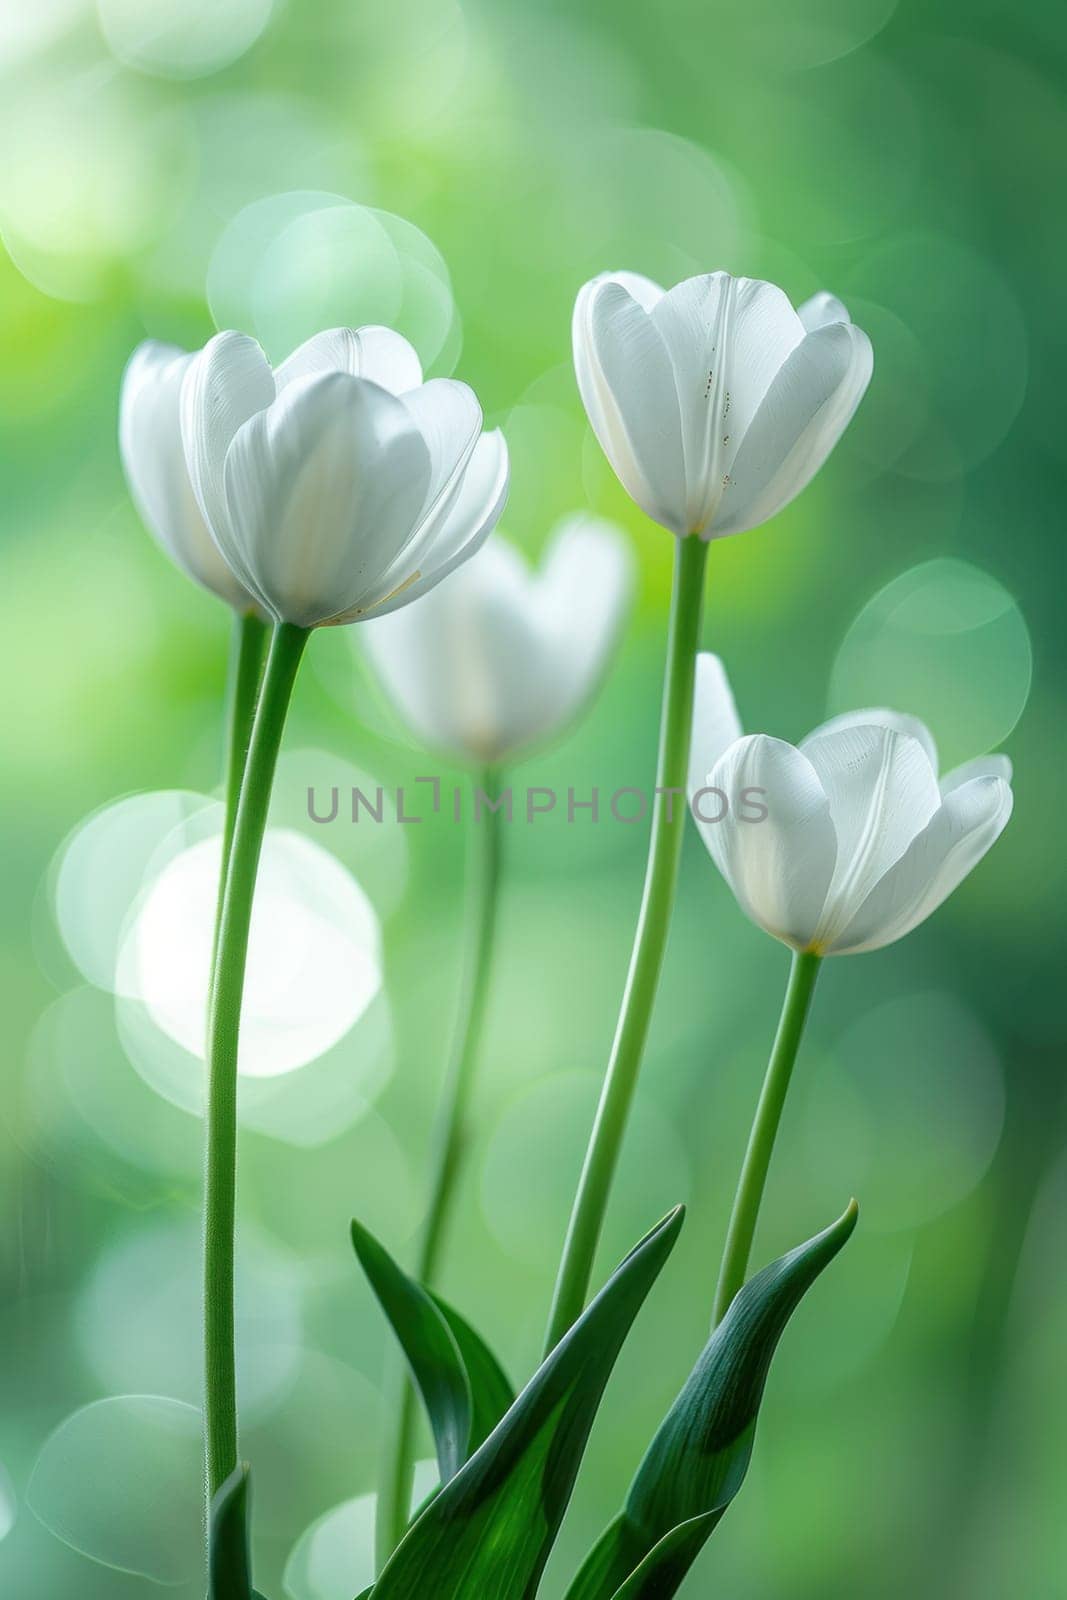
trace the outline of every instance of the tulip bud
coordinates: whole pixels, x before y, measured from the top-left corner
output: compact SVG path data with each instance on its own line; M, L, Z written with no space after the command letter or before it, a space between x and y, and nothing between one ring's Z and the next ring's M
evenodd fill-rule
M719 272L686 280L669 291L634 273L605 274L584 285L576 300L573 323L574 360L578 384L591 425L624 489L651 518L680 536L694 533L707 540L751 529L777 513L805 487L823 463L853 415L871 377L873 358L868 337L850 322L842 302L822 293L795 310L785 294L772 284Z

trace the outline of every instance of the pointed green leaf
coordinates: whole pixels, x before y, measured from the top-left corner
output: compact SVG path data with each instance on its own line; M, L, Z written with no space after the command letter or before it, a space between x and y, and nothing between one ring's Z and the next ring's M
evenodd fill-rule
M585 1445L606 1384L629 1328L676 1240L683 1216L680 1208L661 1222L622 1263L609 1282L547 1359L476 1454L426 1507L386 1566L373 1591L376 1600L532 1600L569 1501Z
M569 1590L567 1600L666 1600L675 1594L694 1560L740 1487L749 1464L758 1412L773 1355L787 1322L808 1289L854 1231L858 1212L854 1201L836 1223L754 1276L735 1298L654 1439L634 1479L624 1511L598 1543Z
M442 1483L449 1482L467 1458L473 1420L471 1388L460 1349L447 1319L426 1291L398 1267L386 1251L367 1231L354 1221L351 1234L358 1258L400 1344L430 1420Z
M208 1600L263 1600L252 1587L249 1536L249 1468L242 1463L223 1483L212 1498L210 1520Z
M467 1458L481 1445L513 1403L515 1396L512 1386L496 1358L479 1335L456 1309L431 1291L430 1297L445 1320L460 1352L469 1385L472 1413Z

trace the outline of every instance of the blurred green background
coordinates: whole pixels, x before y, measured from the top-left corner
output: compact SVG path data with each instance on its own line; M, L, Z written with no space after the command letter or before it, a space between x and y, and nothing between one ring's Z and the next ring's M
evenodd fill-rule
M621 496L587 430L570 376L569 319L575 290L597 270L628 266L669 282L714 267L776 279L798 300L825 286L843 297L876 346L875 380L855 424L815 484L771 526L712 548L705 640L726 657L747 725L797 739L830 711L883 702L928 718L948 764L1002 745L1016 760L1016 814L1003 840L948 905L902 945L825 971L757 1247L762 1262L827 1222L857 1193L861 1230L796 1318L775 1365L749 1481L684 1592L753 1600L893 1600L907 1592L981 1600L1067 1594L1064 1480L1067 1194L1062 1009L1063 487L1062 151L1067 143L1067 21L1043 0L747 0L747 4L405 0L374 6L323 0L38 0L0 15L0 437L4 557L3 1114L0 1136L0 1592L26 1600L121 1600L203 1594L198 1575L198 1069L126 982L130 904L142 880L215 823L199 799L218 785L228 616L170 567L141 528L124 489L114 435L121 368L144 335L198 345L220 324L255 332L275 359L320 326L390 320L414 338L430 371L468 379L513 453L508 535L534 555L561 514L588 505L627 528L640 565L637 604L616 672L583 725L515 781L602 790L651 782L671 544ZM465 831L443 816L409 828L307 822L307 785L398 784L432 768L382 710L349 628L316 637L298 690L275 814L355 874L383 928L385 987L318 1060L246 1087L240 1170L244 1448L255 1466L258 1587L289 1600L349 1600L364 1578L374 1477L385 1336L345 1240L354 1213L403 1253L420 1219L422 1166L460 969ZM522 1378L535 1360L567 1210L614 1021L643 873L644 829L552 818L508 831L503 912L474 1138L444 1285ZM690 1203L689 1225L612 1381L545 1592L552 1599L619 1501L641 1451L701 1346L729 1198L785 978L786 953L741 918L694 836L687 841L677 922L601 1269L677 1199ZM166 970L196 959L166 903L156 909ZM80 833L87 816L130 794L143 797Z

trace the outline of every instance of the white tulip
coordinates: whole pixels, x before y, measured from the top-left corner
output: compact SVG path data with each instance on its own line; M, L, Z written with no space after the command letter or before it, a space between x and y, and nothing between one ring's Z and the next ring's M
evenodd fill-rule
M667 291L636 273L605 274L584 285L576 300L573 324L574 360L579 388L591 425L617 476L632 499L654 520L680 536L695 534L706 540L752 529L775 514L804 488L823 463L853 415L872 375L873 355L868 337L850 322L845 306L828 294L819 294L795 310L782 290L769 283L719 272L689 279Z
M966 763L938 780L937 750L931 734L919 719L881 708L852 712L821 725L797 747L766 735L743 736L722 665L714 655L699 656L689 789L694 816L711 856L746 914L770 934L796 949L829 956L876 949L902 938L936 909L988 851L1006 825L1012 811L1011 763L1001 754Z
M145 525L172 559L189 576L240 612L258 609L257 604L227 564L206 525L190 482L180 430L180 397L183 380L194 356L167 344L149 340L138 347L128 363L123 380L120 406L120 451L130 491Z
M419 607L417 617L403 610L363 628L360 638L390 697L420 739L432 747L480 763L495 764L553 735L574 717L598 686L624 618L632 586L632 565L627 544L614 526L587 515L574 515L557 528L539 570L532 572L520 554L498 535Z
M278 620L306 628L382 614L424 594L476 549L495 524L507 495L507 451L500 432L482 433L482 412L471 389L450 379L423 382L418 356L405 339L386 328L334 329L312 337L274 371L256 340L234 332L222 332L192 357L157 346L143 347L131 369L141 380L131 394L123 449L135 466L140 498L153 509L153 525L181 529L187 547L189 526L205 527L235 589ZM143 374L158 374L154 403L137 397L151 392ZM199 544L197 577L206 582L207 561Z

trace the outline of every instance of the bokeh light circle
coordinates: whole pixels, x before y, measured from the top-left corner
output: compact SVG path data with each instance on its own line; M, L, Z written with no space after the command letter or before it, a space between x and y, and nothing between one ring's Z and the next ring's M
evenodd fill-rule
M121 1385L158 1391L199 1407L203 1391L201 1332L202 1231L197 1221L178 1218L121 1237L96 1262L81 1292L76 1319L76 1337L82 1356L105 1388ZM300 1275L292 1257L242 1227L236 1258L237 1381L241 1413L250 1419L268 1413L292 1383L298 1364L302 1330Z
M554 1263L569 1211L599 1093L599 1080L589 1072L564 1072L544 1078L521 1091L505 1109L491 1135L484 1157L481 1187L482 1213L490 1233L507 1255L530 1266L548 1267ZM669 1118L656 1103L641 1095L635 1103L611 1227L614 1235L631 1240L642 1236L655 1219L687 1197L690 1181L689 1159L683 1143Z
M120 1192L141 1206L185 1190L195 1195L201 1182L203 1159L201 1130L189 1118L177 1111L133 1071L116 1029L116 1008L112 996L84 984L58 997L38 1018L28 1044L20 1116L20 1135L35 1159L51 1169L58 1181L113 1196Z
M327 851L291 829L270 829L264 841L251 923L238 1070L249 1077L271 1077L290 1072L330 1050L357 1022L382 988L380 923L369 901L350 873ZM120 963L123 991L135 994L160 1030L192 1055L201 1055L206 1032L210 961L221 858L221 838L216 836L191 844L164 867L145 894L127 938Z
M97 987L113 992L119 981L119 956L130 911L165 841L180 849L207 830L222 829L222 806L203 795L190 791L175 790L135 794L109 804L80 822L61 846L51 873L51 889L56 923L69 956L83 976Z
M1032 651L1029 631L1016 601L997 579L973 565L955 558L939 558L902 573L871 598L854 621L841 645L832 671L829 705L831 714L866 707L886 706L921 717L930 727L939 748L942 770L998 747L1011 732L1026 706L1032 679Z
M843 294L883 306L911 331L922 353L924 374L913 402L924 423L916 441L901 459L900 468L919 478L936 479L983 462L1005 438L1025 399L1029 368L1029 344L1026 325L1015 294L993 262L963 242L937 233L914 231L896 235L865 257L840 289Z
M87 73L77 78L27 78L0 108L0 137L4 139L5 159L0 169L0 234L17 268L36 288L55 298L77 301L97 300L113 285L115 270L149 247L164 231L180 208L193 178L193 143L190 122L180 109L149 104L136 85Z
M159 1395L122 1395L94 1402L70 1415L47 1439L38 1456L27 1491L27 1501L34 1513L59 1540L98 1563L169 1586L191 1582L199 1575L202 1513L202 1421L198 1408Z
M803 1138L810 1180L830 1212L849 1192L860 1198L864 1227L878 1234L912 1230L939 1217L969 1195L983 1179L1000 1143L1005 1111L1005 1087L1001 1064L993 1043L977 1017L950 993L922 991L898 997L867 1012L847 1030L810 1084L804 1110Z
M298 1539L285 1566L283 1582L290 1600L347 1600L373 1583L376 1576L375 1555L375 1520L377 1497L372 1493L351 1499L333 1508L315 1521ZM437 1486L440 1475L435 1461L425 1460L416 1464L411 1505L413 1512Z
M96 0L101 30L112 53L125 65L152 74L181 80L210 74L234 62L250 48L265 30L273 12L273 0L222 0L194 3L189 0Z
M447 265L430 240L408 221L337 195L315 191L298 191L261 198L237 213L218 240L208 272L208 300L217 325L253 332L276 362L322 327L385 323L410 338L427 369L448 349L451 359L458 353L456 312Z

